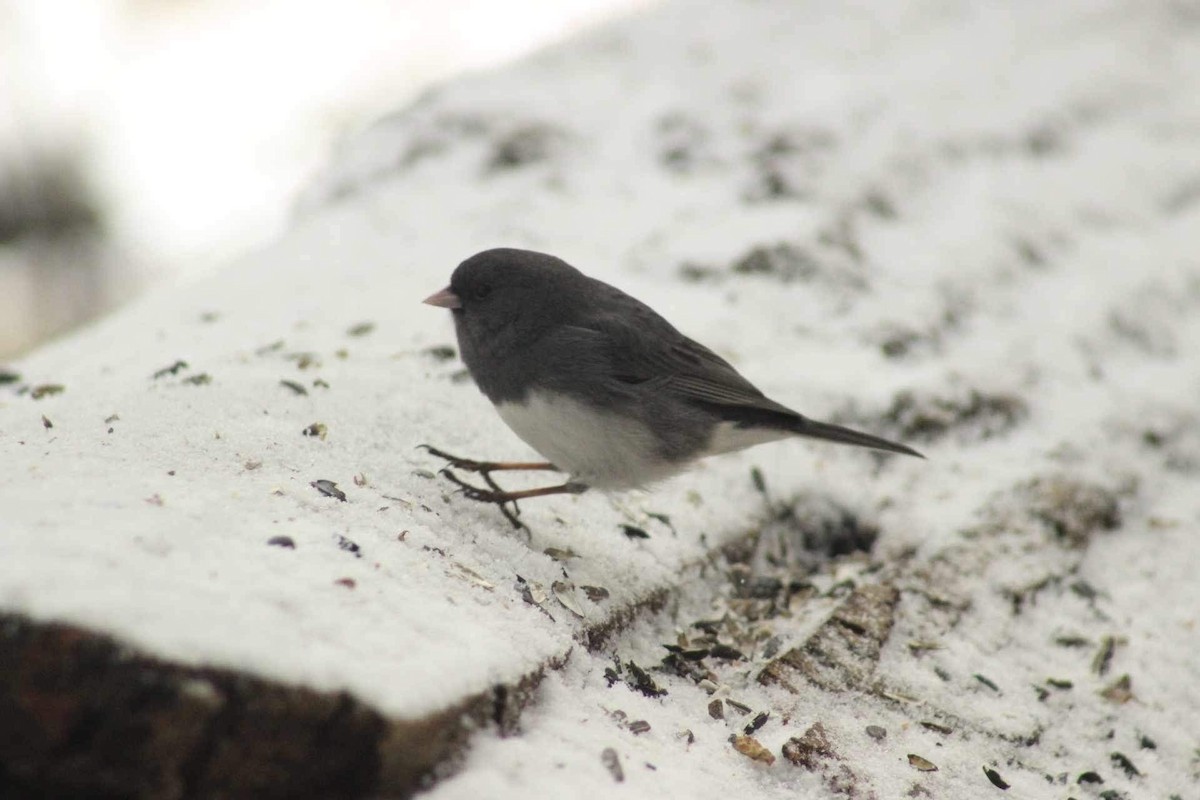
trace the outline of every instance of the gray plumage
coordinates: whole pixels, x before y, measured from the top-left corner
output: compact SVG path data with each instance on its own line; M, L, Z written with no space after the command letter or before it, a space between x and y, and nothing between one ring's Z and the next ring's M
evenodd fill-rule
M921 455L906 446L843 427L814 421L766 397L720 356L686 336L648 306L612 286L589 277L554 256L528 251L504 248L484 251L462 262L453 273L449 288L427 302L452 308L461 356L476 383L518 435L577 481L600 488L622 489L640 486L678 472L697 458L796 435L917 456ZM589 436L593 441L565 441Z

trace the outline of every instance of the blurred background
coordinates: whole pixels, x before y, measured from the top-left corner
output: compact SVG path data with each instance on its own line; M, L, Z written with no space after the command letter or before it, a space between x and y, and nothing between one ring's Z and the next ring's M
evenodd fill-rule
M648 4L649 0L101 0L0 0L0 363L157 285L187 279L277 235L287 222L292 199L342 138L408 103L431 84L512 59L584 28Z

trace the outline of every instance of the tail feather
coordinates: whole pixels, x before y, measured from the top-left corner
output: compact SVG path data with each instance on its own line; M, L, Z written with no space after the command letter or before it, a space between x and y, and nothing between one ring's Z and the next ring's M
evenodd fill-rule
M800 417L794 424L793 430L796 434L811 438L902 454L925 458L921 453L907 446L841 426Z

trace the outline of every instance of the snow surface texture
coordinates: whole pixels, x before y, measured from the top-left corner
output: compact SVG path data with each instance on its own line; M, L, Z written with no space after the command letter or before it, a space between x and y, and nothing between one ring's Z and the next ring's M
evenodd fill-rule
M721 2L670 4L498 72L450 85L360 136L312 189L289 236L202 284L153 298L16 366L25 387L62 384L60 395L0 389L0 606L93 625L167 658L227 665L321 688L347 688L392 715L418 716L565 653L584 624L550 597L543 613L513 588L516 574L547 589L556 580L607 588L609 599L575 601L591 621L686 578L673 603L591 654L576 645L565 668L547 677L517 736L478 735L462 771L433 788L433 797L1002 797L989 768L1013 797L1194 797L1199 774L1200 424L1200 7L1188 2L891 3L856 12L838 3ZM442 349L453 337L445 313L419 305L466 255L496 244L545 249L630 292L727 357L771 396L811 415L902 438L930 455L928 463L797 441L715 459L645 495L568 497L524 504L529 545L492 509L454 496L420 442L484 459L530 456ZM878 584L901 590L874 674L838 688L814 679L764 685L756 679L772 657L802 646L853 586ZM742 658L703 658L703 673L651 670L656 694L627 665L656 666L670 645L693 647L700 622L741 643ZM794 540L816 528L878 531L871 554L796 564ZM789 557L714 560L711 570L681 568L772 518ZM766 601L729 576L782 569L790 587ZM752 734L775 761L729 741L765 710L772 713ZM336 480L347 501L319 494L316 479ZM549 547L578 554L562 564L542 553ZM621 524L644 528L650 539L623 537ZM180 358L188 367L152 378Z

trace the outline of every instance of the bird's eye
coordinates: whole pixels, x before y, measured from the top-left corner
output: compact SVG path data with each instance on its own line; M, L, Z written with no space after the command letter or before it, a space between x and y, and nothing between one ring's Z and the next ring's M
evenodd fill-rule
M476 288L472 293L473 300L482 300L489 296L492 290L491 286L483 285Z

